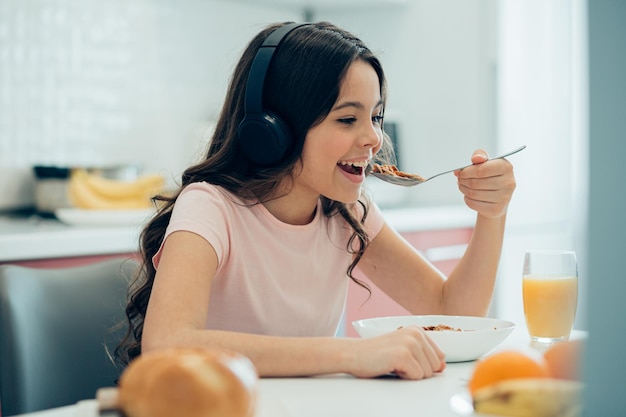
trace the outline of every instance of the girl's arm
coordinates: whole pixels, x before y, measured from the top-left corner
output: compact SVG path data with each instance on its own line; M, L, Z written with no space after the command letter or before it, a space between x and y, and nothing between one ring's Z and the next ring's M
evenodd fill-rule
M468 206L477 211L477 220L471 240L464 255L448 278L444 277L399 235L385 225L367 250L359 265L362 271L382 290L414 314L485 315L490 303L502 246L507 208L515 186L512 165L504 159L486 161L487 157L482 151L476 151L472 158L474 165L456 173L460 189Z
M177 346L227 349L242 353L251 359L261 376L298 376L345 372L360 377L372 377L392 372L409 379L421 379L443 369L445 365L442 352L434 345L421 329L408 327L380 337L370 339L275 337L205 329L212 280L217 267L217 257L212 246L201 237L191 232L175 232L166 239L149 303L143 330L142 347L144 352L157 349Z

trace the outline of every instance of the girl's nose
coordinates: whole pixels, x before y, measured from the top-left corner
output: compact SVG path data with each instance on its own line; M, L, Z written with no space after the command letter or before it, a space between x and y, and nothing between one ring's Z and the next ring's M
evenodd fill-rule
M379 146L382 142L382 129L378 127L374 126L370 126L361 136L361 146L366 147L371 147L375 148Z

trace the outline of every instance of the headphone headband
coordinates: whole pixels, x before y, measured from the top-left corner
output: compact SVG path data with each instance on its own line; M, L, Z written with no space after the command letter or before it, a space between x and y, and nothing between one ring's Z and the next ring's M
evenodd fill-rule
M270 33L259 48L251 65L245 91L244 116L238 127L238 146L250 161L259 166L271 166L281 161L288 153L293 146L294 141L290 132L289 126L276 115L264 110L262 105L263 93L266 75L274 54L282 40L293 30L309 23L290 23L276 29Z
M262 44L256 54L252 64L246 86L245 99L245 114L262 113L262 105L263 89L267 72L275 51L282 40L292 31L299 27L308 23L292 23L283 26L271 32Z

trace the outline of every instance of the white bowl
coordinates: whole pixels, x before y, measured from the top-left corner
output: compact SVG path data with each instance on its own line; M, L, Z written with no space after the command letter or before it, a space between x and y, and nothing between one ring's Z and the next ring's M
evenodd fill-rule
M361 337L367 338L381 335L396 330L401 326L430 326L445 325L462 331L449 330L427 331L428 335L446 355L445 362L459 362L475 360L490 352L506 338L513 330L515 326L512 322L499 319L465 316L425 315L423 316L403 316L381 317L354 321L352 325Z

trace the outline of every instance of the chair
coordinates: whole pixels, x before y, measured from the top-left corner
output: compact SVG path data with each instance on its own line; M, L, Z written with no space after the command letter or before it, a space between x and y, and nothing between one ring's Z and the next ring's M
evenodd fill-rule
M120 372L109 359L105 349L105 345L112 349L122 336L124 330L110 331L114 325L124 319L128 280L135 272L137 264L133 259L119 258L85 266L57 269L40 269L9 265L0 266L0 400L3 417L72 404L84 399L94 398L97 389L104 386L113 386Z

